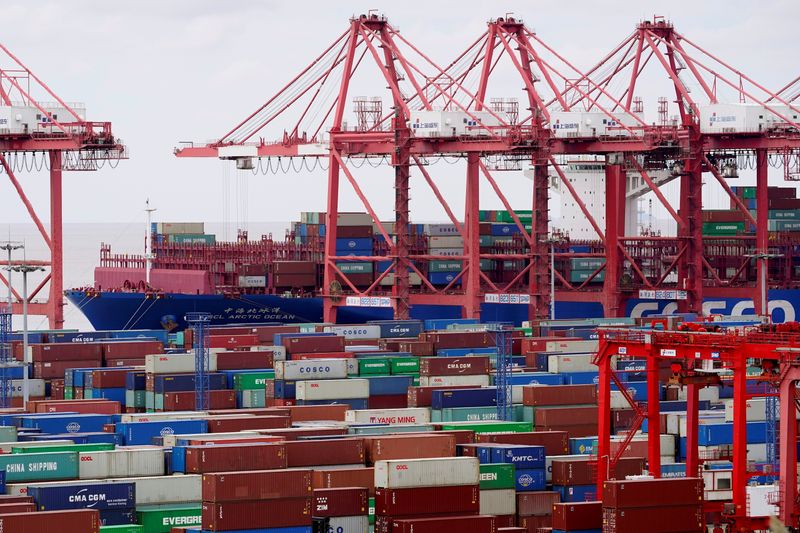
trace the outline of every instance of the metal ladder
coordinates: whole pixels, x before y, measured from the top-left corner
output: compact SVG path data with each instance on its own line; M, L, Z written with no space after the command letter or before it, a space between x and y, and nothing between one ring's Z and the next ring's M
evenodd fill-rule
M193 312L185 315L185 320L193 330L193 345L195 361L195 410L200 411L204 411L210 408L209 395L209 357L208 328L210 324L211 317L210 313Z
M510 421L514 420L513 413L512 390L511 376L512 372L512 350L511 346L512 338L512 331L503 329L499 326L495 329L490 330L494 336L497 349L497 355L495 373L496 399L497 420Z

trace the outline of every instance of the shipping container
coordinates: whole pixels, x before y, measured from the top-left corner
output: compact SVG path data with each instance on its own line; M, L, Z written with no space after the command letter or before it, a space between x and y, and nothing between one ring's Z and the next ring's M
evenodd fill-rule
M555 503L552 508L552 521L553 529L558 529L567 531L601 529L603 526L603 503L599 501L594 502L562 503Z
M553 505L561 501L559 493L551 491L530 491L528 492L518 492L516 496L516 501L517 513L519 517L549 515L553 512Z
M369 397L369 381L365 379L333 379L329 380L318 380L298 381L296 384L296 396L298 400L334 400L358 398L365 398Z
M440 376L488 374L490 372L489 357L471 356L469 357L440 357L422 358L420 361L420 376Z
M312 493L312 470L290 469L288 470L274 470L218 473L208 473L203 475L202 486L203 501L212 502L243 501L309 497Z
M452 458L439 458L408 460L400 460L378 461L375 465L375 488L399 488L462 485L479 485L479 462L477 458L465 457L454 457Z
M480 491L477 485L455 485L451 486L402 488L396 489L376 488L375 497L375 515L401 516L412 515L428 515L460 513L465 514L471 514L479 512Z
M637 480L621 480L605 482L603 488L603 501L605 506L621 509L640 508L647 508L659 505L664 506L684 506L701 505L703 501L703 481L699 478L671 478L673 479Z
M99 511L92 509L26 513L0 515L0 531L12 533L40 533L51 530L55 525L61 533L100 533L100 518Z
M456 450L456 440L453 435L435 432L427 434L378 436L365 438L366 457L368 464L374 464L379 461L403 459L414 459L444 457L454 457Z
M34 486L29 488L28 495L33 498L38 511L44 511L78 509L90 507L101 511L106 510L129 509L135 506L136 499L135 494L135 485L131 483L92 483L92 484L57 486Z
M291 441L284 444L286 448L288 467L292 468L323 465L345 465L364 464L365 456L365 449L364 440L359 438L345 438L347 439L315 440L305 440Z
M379 409L357 410L348 410L345 414L345 421L358 424L387 424L391 425L400 424L426 424L430 422L430 411L425 408L404 408L400 409Z
M494 533L497 529L497 517L493 516L487 516L476 515L472 516L457 516L434 518L424 518L393 520L392 533L441 533L445 531L457 531L460 533Z
M686 532L705 531L705 517L702 506L697 504L680 506L670 505L663 501L659 506L636 508L622 508L604 507L602 517L603 531L611 533L637 533L644 531L651 533L669 533L677 531Z
M345 379L348 375L347 369L349 364L347 359L327 359L323 360L301 360L275 361L275 378L285 380L333 379Z
M374 468L370 467L361 467L357 468L338 468L334 469L316 468L313 471L312 484L314 489L325 488L366 487L372 496L375 492L375 484Z
M317 517L341 517L361 515L366 516L369 508L368 496L368 492L367 488L357 487L347 487L345 488L335 488L317 489L313 490L312 509L312 516Z
M186 448L186 471L190 473L225 472L253 469L254 470L265 470L287 467L287 450L284 444L270 443L249 443L247 444L219 444L204 446L191 446Z
M146 507L146 506L137 508L137 522L141 524L143 529L143 533L170 533L175 528L187 528L201 525L201 513L202 509L199 502L190 504Z
M217 531L222 531L299 526L310 526L312 522L311 513L311 498L294 498L288 499L217 503L209 502L202 502L202 530Z
M502 490L480 490L480 499L479 514L484 515L516 515L516 493L513 488Z

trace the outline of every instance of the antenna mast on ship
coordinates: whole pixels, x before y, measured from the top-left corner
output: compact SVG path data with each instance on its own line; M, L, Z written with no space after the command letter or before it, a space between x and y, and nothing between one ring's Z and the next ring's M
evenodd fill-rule
M158 210L150 207L149 198L146 201L147 225L145 243L145 256L146 264L145 281L149 287L150 281L150 275L152 259L153 258L152 253L152 213Z

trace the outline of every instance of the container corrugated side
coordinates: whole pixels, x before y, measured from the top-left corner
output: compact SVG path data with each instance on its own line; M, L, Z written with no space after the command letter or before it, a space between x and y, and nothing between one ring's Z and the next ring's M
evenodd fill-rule
M195 358L193 354L152 354L145 356L145 372L153 374L188 373L195 371ZM217 367L216 354L212 352L209 355L209 371L215 372Z
M0 531L18 533L39 533L50 530L56 525L60 533L99 533L100 523L99 510L77 510L10 514L0 516Z
M54 480L75 479L78 477L78 452L53 452L52 453L0 455L0 470L5 470L7 482Z
M348 375L348 359L330 359L318 360L311 359L307 360L275 361L275 379L294 380L338 379L345 379Z
M454 375L450 376L420 376L419 381L419 385L423 387L460 386L467 386L488 387L490 383L489 375Z
M336 533L340 532L355 533L369 533L369 518L366 514L362 516L336 517L331 517L324 519L323 531Z
M516 493L514 489L504 489L502 490L480 490L480 514L489 515L516 515Z
M202 508L200 503L193 504L164 506L142 507L137 508L137 522L142 525L145 533L170 533L171 528L201 526L201 514Z
M349 410L345 412L345 422L364 424L426 424L430 422L430 410L426 408L405 408L401 409L383 409Z
M172 475L170 476L161 476L130 478L118 478L105 480L109 483L120 483L133 482L136 486L136 507L143 505L154 505L198 502L202 500L202 479L200 475ZM85 484L87 480L66 481L47 483L17 483L7 484L6 493L13 495L26 495L29 486L49 486L78 485Z
M210 473L203 475L203 500L211 502L259 500L305 497L310 496L312 492L312 470L304 469L287 469L285 470L271 470L244 472Z
M436 458L426 459L378 461L375 465L375 487L386 488L424 487L446 485L477 485L479 481L479 462L477 458L467 457L457 457L453 458Z
M369 380L365 379L343 379L341 380L316 380L300 381L296 382L296 398L299 400L340 400L358 398L369 398Z
M146 448L120 449L111 451L85 452L79 454L79 478L84 479L92 479L157 476L164 475L164 448Z

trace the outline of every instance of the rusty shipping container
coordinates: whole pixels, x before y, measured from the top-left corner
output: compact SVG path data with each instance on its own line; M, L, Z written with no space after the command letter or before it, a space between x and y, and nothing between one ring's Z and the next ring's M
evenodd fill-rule
M359 438L345 438L347 439L324 440L301 440L284 443L288 460L288 467L299 467L329 465L341 465L364 464L365 458L365 449L364 440Z
M369 500L368 489L364 487L344 487L338 488L317 489L313 490L312 503L312 517L339 517L365 515L369 513Z
M213 502L262 500L307 497L312 494L312 471L299 469L248 471L203 474L202 479L202 501Z
M357 487L366 487L371 497L375 494L374 477L374 468L370 467L364 468L358 468L314 469L312 476L312 486L315 489L332 488Z
M470 375L488 374L490 370L489 358L481 356L468 356L466 357L428 357L420 359L420 376Z
M278 429L289 428L291 424L290 416L268 415L263 416L252 416L208 418L208 431L211 433L220 433L259 429Z
M701 504L704 496L702 478L669 478L667 479L641 480L618 480L605 482L603 488L603 501L605 507L625 509L641 507L695 505Z
M550 406L579 405L597 404L597 386L593 384L587 385L563 385L541 386L525 386L522 388L523 394L523 404L529 406L543 407Z
M572 406L568 407L544 407L536 408L534 412L534 427L547 427L563 425L575 426L584 425L596 425L598 418L598 408L595 406Z
M497 520L495 516L478 515L473 516L457 516L437 518L412 519L396 520L393 523L393 533L441 533L446 532L471 533L494 533L497 529Z
M550 515L553 509L553 505L560 502L560 497L559 493L552 491L536 491L534 492L519 492L516 494L517 500L517 515L521 517L528 516L535 516Z
M186 472L194 473L223 472L246 470L263 470L287 467L287 452L286 445L281 443L249 443L228 445L219 444L204 446L191 446L186 448Z
M295 337L290 337L283 339L282 343L289 354L300 353L337 352L341 352L345 351L344 337L331 335L329 336L317 336Z
M594 466L588 455L584 458L578 459L562 459L554 458L552 462L552 483L555 485L589 485L595 483L596 476L595 472L596 466ZM644 468L645 462L645 458L622 458L617 462L613 474L616 479L625 479L626 476L633 475L641 475Z
M164 347L160 341L133 341L129 342L120 341L106 342L100 343L101 347L102 358L107 361L111 360L144 358L145 355L163 353Z
M380 460L429 458L438 457L455 457L456 445L456 439L454 435L429 433L427 434L405 435L395 435L368 437L364 438L367 464L373 464Z
M248 529L287 527L296 526L310 526L312 522L311 509L311 497L303 498L213 503L214 502L203 502L201 516L202 529L212 531L226 531Z
M377 488L375 494L375 514L392 516L421 515L434 515L445 513L478 514L479 509L480 491L478 485L456 485L458 486L422 487L395 489Z
M585 530L598 529L602 528L603 522L603 504L599 501L593 502L565 503L557 503L553 506L552 517L552 525L553 529L567 530Z
M627 508L615 508L605 507L602 511L602 525L604 533L637 533L646 532L650 533L701 532L706 531L705 522L705 516L701 505L675 506L667 506L665 501L662 505L651 507Z
M424 387L420 386L410 387L407 390L407 403L408 407L430 407L432 402L432 395L434 391L441 390L470 389L479 387L471 385L461 385L457 386L430 386Z
M34 363L39 362L56 362L90 360L102 360L103 353L101 344L97 343L58 343L56 344L35 344L28 346L31 353L31 359Z
M163 394L163 411L191 411L195 409L196 393L192 391L186 391L182 392L168 392ZM212 409L234 409L236 406L236 392L232 390L212 390L208 392L208 398L209 404Z
M9 514L0 516L0 531L11 533L40 533L57 529L59 533L99 533L100 527L100 520L99 511L86 509L86 510L52 511L44 511L32 513L25 513Z
M229 370L260 369L269 369L274 367L274 354L272 351L260 350L258 351L230 351L218 352L216 355L218 371Z

